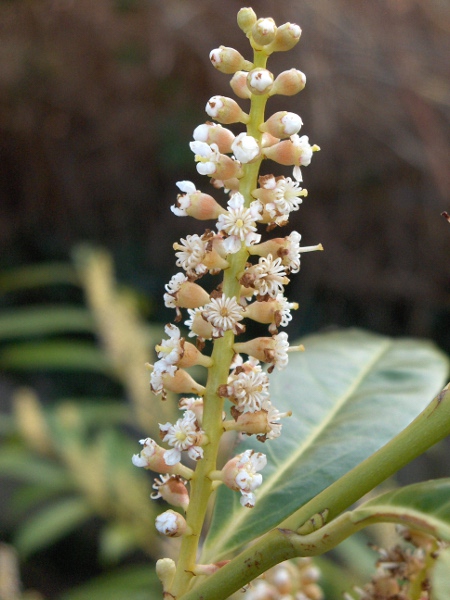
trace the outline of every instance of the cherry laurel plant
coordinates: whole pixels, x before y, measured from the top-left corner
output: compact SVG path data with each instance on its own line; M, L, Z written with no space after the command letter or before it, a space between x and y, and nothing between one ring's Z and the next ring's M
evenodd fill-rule
M231 76L230 85L237 98L251 101L248 113L232 98L214 95L205 106L210 120L195 129L190 147L194 154L198 173L209 177L214 188L227 194L226 206L188 181L177 182L180 193L171 209L175 215L213 222L203 235L187 235L174 245L177 266L181 270L166 284L165 305L176 310L175 323L184 320L191 343L174 323L165 327L167 338L155 347L159 359L149 367L151 391L164 401L167 390L182 395L179 405L183 416L174 423L159 424L163 447L151 438L141 440L142 450L132 458L135 465L161 474L155 479L153 499L161 498L178 510L167 510L156 518L156 528L162 535L181 538L178 560L159 559L156 568L166 598L224 598L284 559L322 553L361 527L358 521L340 513L413 456L406 441L400 452L392 451L390 461L381 461L376 469L348 473L349 481L339 484L341 495L330 488L315 498L311 507L303 507L257 544L227 564L198 565L197 556L212 493L223 484L239 495L241 506L250 511L257 501L267 459L262 451L247 450L235 456L218 470L219 447L223 433L232 431L242 435L254 435L266 445L282 434L282 418L290 416L290 412L280 413L271 402L269 391L270 372L287 367L289 353L303 350L302 346L290 346L287 333L279 330L288 325L298 304L287 301L284 292L292 274L299 272L301 253L322 249L322 245L301 246L299 232L262 240L262 234L287 226L290 213L298 210L307 192L302 187L301 167L308 166L318 146L310 144L307 136L299 134L303 120L296 114L282 110L266 118L265 105L272 95L294 96L305 87L305 75L294 67L275 76L265 67L271 53L290 50L300 40L301 28L288 22L278 27L271 18L258 18L250 7L240 9L237 21L253 48L253 61L247 60L235 49L222 46L209 53L214 68ZM259 173L263 159L294 168L290 177ZM268 326L268 336L245 340L245 318ZM197 365L207 369L206 385L198 384L185 369ZM211 292L198 283L207 274L220 279ZM417 445L417 454L447 432L446 428ZM336 516L334 529L316 539L317 530L323 531ZM226 125L244 124L244 132L234 134ZM194 462L195 470L180 462L185 453ZM210 588L202 575L215 582Z

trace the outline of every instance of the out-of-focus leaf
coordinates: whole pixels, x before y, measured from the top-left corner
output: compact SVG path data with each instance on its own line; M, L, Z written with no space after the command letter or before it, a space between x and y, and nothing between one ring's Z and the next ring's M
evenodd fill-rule
M77 371L83 370L97 372L112 376L113 370L107 358L94 344L80 341L50 341L43 342L12 344L0 350L0 366L5 369L22 370L39 370L46 369L50 370Z
M403 487L378 496L354 509L351 514L352 521L357 524L376 521L400 523L407 527L420 530L446 542L450 542L450 478L432 480Z
M62 284L79 285L79 278L74 268L69 263L51 263L47 264L42 264L14 269L0 274L0 292L8 292L23 289L28 289L58 284Z
M94 397L90 398L86 397L78 398L64 398L60 400L61 404L67 403L75 406L85 426L99 426L104 427L113 424L129 422L132 418L130 407L122 399Z
M40 549L47 547L56 541L62 538L84 522L94 514L93 510L83 497L72 497L59 499L57 502L53 502L34 514L17 528L14 543L21 555L25 557Z
M93 318L86 309L72 306L46 306L27 308L16 308L12 310L2 312L0 315L0 339L12 339L33 336L59 334L70 332L85 332L92 333L94 330L94 325Z
M11 506L12 514L16 517L25 516L28 511L32 510L35 506L39 505L56 497L60 497L63 492L75 492L76 490L74 485L59 489L54 487L46 486L44 482L40 484L24 484L20 486L13 492Z
M450 597L450 548L442 551L436 561L431 578L432 600L448 600Z
M34 483L54 489L61 490L70 489L73 487L73 483L66 470L59 465L33 455L24 448L18 449L12 449L5 447L0 452L0 475L7 476L16 479L22 479L30 483Z
M99 542L99 555L103 563L111 565L116 564L129 553L139 547L133 530L129 524L113 522L105 525L102 529Z
M162 596L162 590L161 585L156 576L154 568L150 565L124 568L120 570L105 574L88 582L85 584L67 592L60 597L61 600L160 600Z
M395 340L357 330L347 330L312 336L304 340L306 352L292 354L287 369L271 376L271 400L281 412L292 410L294 416L283 420L283 430L280 437L263 445L250 437L236 452L249 448L266 453L268 463L263 472L263 483L256 493L256 506L250 510L240 506L239 494L223 486L219 489L211 529L207 538L201 562L214 562L273 527L381 447L407 426L426 406L444 383L448 368L447 358L430 343L413 340Z

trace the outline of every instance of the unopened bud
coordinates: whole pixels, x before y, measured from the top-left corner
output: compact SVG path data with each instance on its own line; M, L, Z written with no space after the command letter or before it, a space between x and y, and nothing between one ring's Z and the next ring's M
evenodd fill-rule
M266 69L262 68L257 68L249 72L247 76L247 84L249 89L253 94L258 95L263 95L269 93L273 85L274 77L272 73Z
M162 585L164 592L168 592L171 588L175 576L176 570L176 564L172 559L168 558L165 558L157 560L156 565L156 574Z
M207 122L196 127L193 133L194 140L204 142L208 144L216 144L220 153L226 154L231 152L231 145L235 138L235 135L228 129L219 124L215 123Z
M244 71L237 71L231 79L230 81L230 85L235 94L239 97L245 99L250 99L252 94L248 87L247 83L247 79L248 73Z
M277 76L269 93L269 97L276 94L281 95L290 96L294 95L303 90L306 84L306 76L300 71L294 68L289 70L284 71Z
M208 293L199 285L193 282L188 281L184 281L175 288L172 286L167 285L166 288L169 293L165 294L164 297L165 303L167 307L172 308L178 307L181 308L198 308L209 302L210 298ZM175 242L174 249L179 249L179 245Z
M299 136L295 134L288 140L284 140L274 145L264 149L264 155L268 158L280 164L290 166L288 165L306 166L310 164L313 152L319 150L319 147L315 145L311 146L309 143L309 138L306 136Z
M251 32L252 38L256 45L260 47L265 46L272 43L276 36L277 28L275 22L272 18L259 18L253 26Z
M232 145L232 150L236 159L240 161L243 164L251 163L257 160L261 155L261 150L258 141L253 137L243 132L236 137Z
M194 184L189 181L181 181L176 184L184 194L178 194L176 204L170 207L173 213L178 216L190 216L199 220L210 220L217 219L219 215L226 212L224 208L220 206L213 197L209 195L196 190Z
M250 7L246 7L239 10L237 17L237 21L238 25L243 32L247 34L251 29L256 22L257 18L254 10Z
M156 499L161 498L171 505L173 506L180 507L186 512L189 504L189 495L186 486L186 481L178 475L161 475L160 479L156 478L154 480L153 488L157 491L151 494L151 499Z
M209 57L214 67L221 72L227 74L232 74L239 70L249 70L254 66L251 62L246 60L238 51L230 47L220 46L220 47L211 51Z
M291 49L297 44L300 39L301 35L301 29L298 25L294 24L288 22L278 27L275 38L268 48L271 52L282 51L286 51Z
M169 537L179 537L188 531L188 527L183 516L173 510L169 510L157 516L155 523L156 528L160 533Z
M303 122L299 115L295 113L285 111L281 111L274 114L264 123L259 127L260 131L269 133L276 138L285 138L298 133L302 126Z
M205 109L208 115L220 123L224 124L239 123L237 122L247 123L249 119L249 115L242 110L235 100L224 96L213 96L208 102Z
M271 300L261 302L259 301L249 304L244 310L244 317L249 318L259 323L268 324L273 323L279 326L281 322L282 312L287 308L290 310L294 310L298 309L298 303L286 303L286 301L282 301L275 299L269 299Z

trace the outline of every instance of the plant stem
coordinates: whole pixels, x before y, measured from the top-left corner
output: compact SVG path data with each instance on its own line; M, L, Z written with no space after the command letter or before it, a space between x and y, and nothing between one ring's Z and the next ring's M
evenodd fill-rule
M277 529L271 530L263 536L252 546L237 556L213 575L183 596L181 600L223 600L272 566L288 558L317 555L327 551L346 537L355 529L355 524L350 521L347 513L337 519L334 528L332 522L325 528L331 532L336 531L334 539L325 539L321 530L305 536L300 536L295 532L313 516L328 508L328 519L332 520L363 496L436 443L450 434L450 389L448 384L418 417L411 424L384 446L316 496L280 524Z

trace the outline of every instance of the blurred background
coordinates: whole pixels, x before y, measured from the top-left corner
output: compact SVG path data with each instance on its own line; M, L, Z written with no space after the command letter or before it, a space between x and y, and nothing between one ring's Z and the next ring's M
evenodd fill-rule
M61 463L61 477L73 478L54 490L80 489L82 477L63 455L67 424L79 423L78 451L93 443L100 454L114 451L118 442L110 437L118 424L144 431L156 418L149 419L146 376L136 375L135 365L146 361L160 324L173 318L160 301L164 285L175 271L172 242L202 226L176 217L168 210L178 193L174 182L188 178L209 193L207 180L197 177L189 144L194 128L205 120L204 105L213 94L231 95L229 77L214 70L208 59L209 51L220 45L233 46L250 59L248 42L236 25L236 12L248 2L199 0L0 0L0 282L0 348L2 427L9 451L0 466L10 478L36 443L45 459L25 476L31 489L17 513L6 511L2 518L5 541L10 542L23 515L45 501L36 472ZM295 50L273 56L269 68L275 73L294 66L307 73L307 88L296 97L270 99L267 109L298 111L304 122L302 132L322 148L302 174L309 195L291 220L306 245L322 242L326 252L303 257L301 273L290 285L289 298L300 303L290 335L296 336L334 326L358 326L389 335L429 337L450 353L450 225L439 214L450 209L450 2L446 0L260 0L252 4L258 16L272 16L278 24L296 21L304 31ZM143 523L133 521L134 540L128 543L130 506L112 517L92 486L84 493L87 509L72 506L72 528L91 514L74 570L69 574L57 563L75 561L66 545L53 546L51 561L41 548L52 544L42 533L24 548L31 555L23 584L50 598L103 569L97 557L99 544L104 550L103 563L118 561L130 550L152 554L150 538L136 542ZM89 396L101 397L99 410L109 407L109 429L98 434L98 414L80 409ZM131 401L135 416L132 424L116 400L124 397ZM98 516L114 519L114 527L98 542L104 529ZM17 491L11 483L2 493L8 498ZM263 164L263 174L272 172L274 164Z

